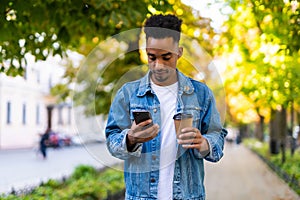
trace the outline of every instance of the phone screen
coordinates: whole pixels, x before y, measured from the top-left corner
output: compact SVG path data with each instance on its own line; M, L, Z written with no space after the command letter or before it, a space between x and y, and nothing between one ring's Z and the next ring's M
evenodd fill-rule
M137 124L138 124L149 119L152 119L151 115L149 111L133 111L133 116L136 123Z

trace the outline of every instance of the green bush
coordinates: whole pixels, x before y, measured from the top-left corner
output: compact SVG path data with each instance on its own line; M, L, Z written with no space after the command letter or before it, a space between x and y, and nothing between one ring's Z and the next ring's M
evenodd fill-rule
M85 176L96 176L98 172L97 171L96 169L91 166L83 165L78 165L80 166L76 167L70 179L72 180L73 179L78 179Z
M46 183L36 188L29 194L20 195L16 196L17 195L0 196L0 200L38 200L42 199L57 200L70 200L68 199L77 200L104 200L109 198L114 195L117 195L121 193L125 190L125 186L122 171L116 170L109 168L99 172L94 168L90 166L82 165L76 168L72 174L69 179L64 182L60 182L55 180L50 180Z

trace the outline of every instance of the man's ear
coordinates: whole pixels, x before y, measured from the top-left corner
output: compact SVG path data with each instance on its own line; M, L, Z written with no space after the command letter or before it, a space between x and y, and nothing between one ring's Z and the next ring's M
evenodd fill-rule
M180 58L183 54L183 47L179 47L178 50L178 58Z

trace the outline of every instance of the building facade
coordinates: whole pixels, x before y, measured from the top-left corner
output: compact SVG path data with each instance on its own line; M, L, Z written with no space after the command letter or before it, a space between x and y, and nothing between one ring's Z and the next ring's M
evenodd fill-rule
M34 58L29 56L24 76L10 77L0 73L0 149L26 148L38 145L39 138L49 125L49 109L51 109L51 128L54 132L58 132L70 135L75 135L75 129L71 103L56 104L54 99L50 94L50 89L57 83L61 81L64 70L60 63L60 58L54 57L42 62L34 62Z

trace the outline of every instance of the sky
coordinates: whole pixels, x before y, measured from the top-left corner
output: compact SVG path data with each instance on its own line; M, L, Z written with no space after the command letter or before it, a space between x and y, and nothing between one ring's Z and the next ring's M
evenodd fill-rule
M183 3L190 6L197 11L199 11L199 14L203 17L211 18L212 20L211 26L217 30L221 30L221 27L224 21L227 20L228 16L227 15L233 12L231 8L225 4L226 3L221 0L182 0L182 4ZM226 68L224 60L220 59L214 59L213 62L220 74L224 72Z
M190 6L194 9L200 12L200 15L204 17L211 18L212 20L212 27L217 28L215 29L220 29L220 28L222 24L227 18L226 14L227 14L233 11L231 9L229 6L225 6L225 3L220 1L221 0L182 0L182 4L183 3Z

